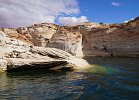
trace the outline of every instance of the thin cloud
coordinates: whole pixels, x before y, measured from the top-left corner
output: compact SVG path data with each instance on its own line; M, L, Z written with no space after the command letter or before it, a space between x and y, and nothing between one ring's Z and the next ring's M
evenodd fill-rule
M86 12L90 11L86 9L87 10L83 10Z
M82 16L78 18L76 17L60 17L58 21L60 23L64 25L76 25L84 22L88 22L88 20L86 16Z
M112 2L111 5L114 6L119 7L120 6L120 2Z
M80 11L78 7L78 3L77 0L0 0L0 27L14 27L25 26L37 23L45 22L49 22L54 23L56 19L58 16L71 15L78 14Z

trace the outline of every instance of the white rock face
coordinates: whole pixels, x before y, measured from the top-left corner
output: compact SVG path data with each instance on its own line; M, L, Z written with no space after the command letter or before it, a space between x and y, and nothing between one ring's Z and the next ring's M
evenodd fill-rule
M42 47L31 46L26 43L26 41L24 44L24 42L17 39L14 39L7 36L8 37L5 37L3 32L0 32L3 34L0 34L2 38L1 37L1 41L5 43L6 44L0 45L0 71L8 70L25 69L41 69L41 68L57 70L68 68L73 69L77 67L80 67L84 65L88 65L88 63L87 62L83 62L85 60L78 58L77 58L70 54L65 51L58 49L54 48ZM78 63L76 62L82 62L82 64L81 65Z
M89 67L89 64L86 60L75 57L73 57L73 58L66 61L70 63L68 64L73 64L74 68L74 69L78 69L85 68ZM80 67L79 68L79 66L80 66Z
M7 61L3 59L0 59L0 72L3 71L7 70Z
M0 46L3 45L4 45L5 39L6 38L5 34L1 31L0 32Z
M75 56L81 57L83 56L82 47L82 36L79 31L79 28L77 27L61 27L53 36L49 41L47 45L47 47L51 47L56 48L63 50L64 50L69 53Z
M31 48L29 52L22 53L20 52L17 57L17 54L16 56L12 56L12 58L5 58L5 59L8 63L7 71L8 70L25 69L34 69L39 68L37 69L41 68L40 69L42 68L54 70L59 70L64 68L65 69L77 69L85 67L89 65L86 61L80 58L77 58L66 52L65 51L54 48L35 47L34 47L32 48ZM15 50L14 52L16 53Z

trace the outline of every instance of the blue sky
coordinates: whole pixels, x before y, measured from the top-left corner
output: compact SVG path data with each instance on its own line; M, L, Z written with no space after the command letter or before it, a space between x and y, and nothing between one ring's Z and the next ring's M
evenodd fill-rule
M111 23L120 23L135 17L139 16L139 0L0 0L0 27L15 27L28 26L34 24L42 23L46 22L49 23L53 23L63 25L73 25L81 23L90 21L91 22L95 22L100 23L98 22Z
M87 16L88 20L92 22L99 22L112 23L116 23L123 22L132 18L139 16L139 0L78 0L80 10L80 14L78 16L84 15L82 16ZM112 5L112 3L119 4L117 5Z

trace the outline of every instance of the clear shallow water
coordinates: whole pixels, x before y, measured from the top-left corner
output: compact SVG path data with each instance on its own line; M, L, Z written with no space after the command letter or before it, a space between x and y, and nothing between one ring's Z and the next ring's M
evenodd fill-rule
M139 100L139 59L137 58L97 58L90 57L86 58L92 65L93 63L92 67L81 71L63 72L58 72L42 70L26 71L21 72L5 73L0 73L0 100L51 100L49 99L58 100L77 100L75 99L82 100Z

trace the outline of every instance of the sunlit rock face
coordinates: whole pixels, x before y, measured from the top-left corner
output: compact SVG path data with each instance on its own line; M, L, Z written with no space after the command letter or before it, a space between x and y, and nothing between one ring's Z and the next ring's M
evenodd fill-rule
M6 37L4 33L1 31L0 32L0 45L4 45L5 37Z
M58 25L53 24L49 23L43 23L41 24L37 24L27 27L23 27L17 28L17 32L23 35L36 46L45 47L48 42L48 40L52 38L53 34L55 34L57 30L58 26Z
M58 30L49 41L50 42L46 45L49 47L52 47L61 49L66 51L72 54L72 55L81 57L83 56L82 47L82 34L80 34L80 30L79 27L75 26L74 27L66 26L64 27L60 27Z
M17 30L13 28L0 28L0 31L4 33L6 37L9 37L10 38L14 40L19 40L28 44L32 44L33 45L31 41L30 41L23 35L17 32ZM8 41L8 38L7 39L6 41Z
M84 56L115 56L138 57L139 55L139 17L138 17L133 20L131 20L125 23L117 24L107 24L100 23L100 24L88 22L80 24L73 26L61 26L50 23L48 23L36 24L31 26L25 27L21 27L16 29L12 28L0 28L1 32L2 31L11 38L21 40L19 41L25 42L31 45L42 47L48 47L57 48L66 51L71 54L75 56L83 57Z
M31 26L25 27L21 27L16 29L12 28L0 28L0 70L4 70L18 68L25 68L27 65L27 68L32 68L32 66L34 66L33 68L39 68L38 65L42 68L46 68L46 65L53 69L61 69L67 67L65 68L76 69L81 68L81 66L84 66L89 65L84 59L78 58L76 56L80 57L87 56L101 56L106 57L104 56L125 57L139 57L139 17L138 17L133 20L131 20L125 23L117 24L108 24L110 25L91 23L89 22L74 26L61 26L49 23L36 24Z
M54 24L48 23L41 23L43 24L38 24L27 27L23 27L17 28L17 32L24 36L30 41L34 44L33 45L41 47L51 47L61 49L66 51L72 54L73 55L82 57L83 56L82 47L82 34L80 34L80 32L79 27L75 26L76 27L64 26L59 26Z
M7 35L3 32L0 31L0 67L0 71L8 70L8 71L20 70L37 69L46 69L53 70L72 69L77 69L78 67L82 67L86 65L89 65L86 60L79 58L77 58L74 56L65 51L55 48L42 47L34 46L26 41L25 42L20 40L20 38L10 37L7 33ZM77 63L77 61L82 63L81 64ZM19 34L18 32L17 34Z
M88 23L83 23L79 25L73 26L62 26L52 37L49 41L47 45L47 46L52 47L58 48L66 51L76 56L103 56L103 57L107 56L111 56L118 57L116 56L127 57L139 57L139 17L138 17L133 20L131 20L125 23L117 24L108 24L108 25L101 23L101 24L86 22Z

